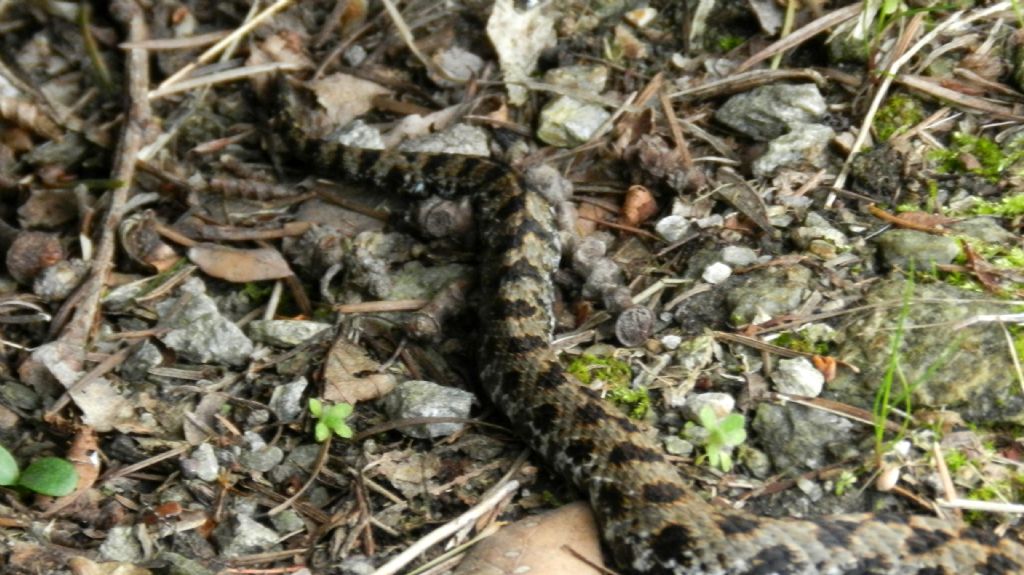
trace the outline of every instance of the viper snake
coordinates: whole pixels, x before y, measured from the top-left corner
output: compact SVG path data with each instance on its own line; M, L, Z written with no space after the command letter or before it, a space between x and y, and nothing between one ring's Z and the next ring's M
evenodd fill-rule
M891 514L853 514L801 519L774 519L707 503L692 489L641 426L607 405L597 392L571 381L551 348L554 292L552 277L561 257L554 207L543 195L527 188L518 174L499 162L477 157L358 149L310 137L300 121L304 99L284 78L277 81L278 131L289 152L318 175L368 183L383 190L408 195L472 196L483 250L481 273L483 337L479 352L480 382L493 402L515 427L520 436L560 473L588 493L605 542L622 570L630 573L711 575L882 574L952 575L1024 573L1024 545L981 530L952 525L937 518Z

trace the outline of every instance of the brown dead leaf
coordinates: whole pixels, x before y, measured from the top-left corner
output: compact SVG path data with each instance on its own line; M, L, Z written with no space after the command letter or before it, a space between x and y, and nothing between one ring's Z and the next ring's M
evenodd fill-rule
M719 175L726 183L715 190L717 195L745 216L765 233L772 234L774 229L767 215L767 209L763 200L756 190L738 175L730 171L720 170Z
M561 575L569 573L582 575L602 573L562 547L567 546L596 565L603 566L598 530L589 506L581 501L537 516L527 517L504 528L472 548L465 559L455 571L455 575L510 575L527 572L531 575Z
M392 486L400 491L405 497L410 498L418 496L436 487L435 478L442 469L442 462L436 454L430 453L421 453L411 450L395 450L378 459L376 469L380 476L386 478Z
M826 382L830 382L835 379L837 371L837 362L835 358L828 356L814 355L811 359L814 367L823 374Z
M899 213L899 217L902 221L911 223L921 227L928 228L939 229L944 226L948 225L957 221L957 219L948 217L943 215L917 211Z
M331 123L338 126L346 125L356 118L373 109L373 103L375 98L382 95L390 94L390 90L376 83L349 75L340 73L326 76L314 82L310 86L316 95L318 101L325 111Z
M629 188L625 197L621 211L625 223L632 226L636 226L642 223L655 214L658 210L658 205L652 193L644 186L638 185L634 185Z
M967 268L971 270L976 279L991 293L998 295L1002 293L1002 289L998 281L998 277L992 273L994 266L988 262L971 246L969 242L961 241L961 246L967 260Z
M339 338L334 344L326 360L324 370L324 400L330 402L344 402L352 404L382 397L391 391L397 385L393 375L379 372L380 364L367 356L362 348L343 339Z
M188 254L189 259L208 275L231 282L242 283L284 278L293 275L288 263L276 249L265 248L249 249L237 249L210 243L200 243L190 248Z

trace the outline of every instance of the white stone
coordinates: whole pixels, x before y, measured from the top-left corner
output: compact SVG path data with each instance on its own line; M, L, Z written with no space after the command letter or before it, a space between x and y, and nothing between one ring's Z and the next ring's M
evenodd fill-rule
M784 393L810 397L817 397L822 391L825 379L823 374L806 358L799 357L797 358L779 360L777 369L772 373L771 378L777 390Z

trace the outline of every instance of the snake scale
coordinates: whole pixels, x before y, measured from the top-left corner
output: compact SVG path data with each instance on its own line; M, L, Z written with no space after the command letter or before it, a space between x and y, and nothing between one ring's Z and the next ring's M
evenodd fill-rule
M296 158L319 175L369 183L386 191L411 195L472 195L483 249L481 272L483 334L479 357L481 383L495 405L507 416L521 436L558 471L588 493L606 543L620 568L628 573L712 575L881 574L951 575L1024 573L1024 545L980 530L954 526L937 518L888 514L855 514L802 519L774 519L708 504L688 485L641 426L607 405L595 391L571 382L550 346L554 292L552 276L561 257L553 205L544 196L527 188L512 169L486 158L358 149L309 137L300 120L303 100L284 78L278 81L279 128L284 144Z

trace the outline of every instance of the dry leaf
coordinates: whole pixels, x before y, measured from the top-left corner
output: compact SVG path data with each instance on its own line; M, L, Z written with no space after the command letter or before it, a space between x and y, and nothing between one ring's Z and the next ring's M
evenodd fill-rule
M656 213L658 209L657 202L651 193L646 187L639 185L633 185L628 190L624 200L621 212L625 222L632 226L636 226L645 221Z
M373 109L373 100L380 96L390 94L390 90L376 83L349 75L341 73L325 76L309 85L316 95L318 101L323 108L332 124L339 126L347 125L356 118Z
M400 491L405 498L412 498L421 495L438 486L434 480L442 468L442 462L436 454L430 453L421 453L410 450L399 451L395 450L377 460L376 470L380 476L386 478L392 486Z
M188 257L194 263L207 275L235 283L280 279L294 274L283 257L276 249L267 248L247 249L237 249L210 243L200 243L189 249Z
M589 506L582 502L577 502L543 514L522 519L502 529L472 548L465 559L455 571L455 575L508 575L527 573L531 575L596 574L602 573L563 548L567 546L596 565L603 566L597 526Z
M993 273L994 266L986 261L967 241L960 241L961 245L967 260L967 268L971 270L976 279L982 284L987 291L994 294L999 295L1002 290L998 281L998 276Z
M324 370L324 400L331 402L344 402L352 404L382 397L391 391L397 385L394 376L387 373L379 373L380 364L367 356L362 348L343 339L338 339L334 344L326 360Z
M957 222L957 218L951 218L943 215L917 211L905 212L899 214L899 219L905 222L911 223L923 228L941 229L942 227Z
M830 382L835 379L837 371L837 362L835 358L830 356L824 356L817 355L812 356L811 360L816 369L824 375L826 382Z
M82 359L85 355L81 348L58 340L38 347L32 353L30 359L19 365L19 376L23 382L32 382L32 386L47 386L54 379L67 388L72 399L82 413L82 422L100 432L110 431L116 427L120 429L124 426L138 420L131 403L120 394L110 380L104 377L93 378L84 383L80 381L85 374Z

